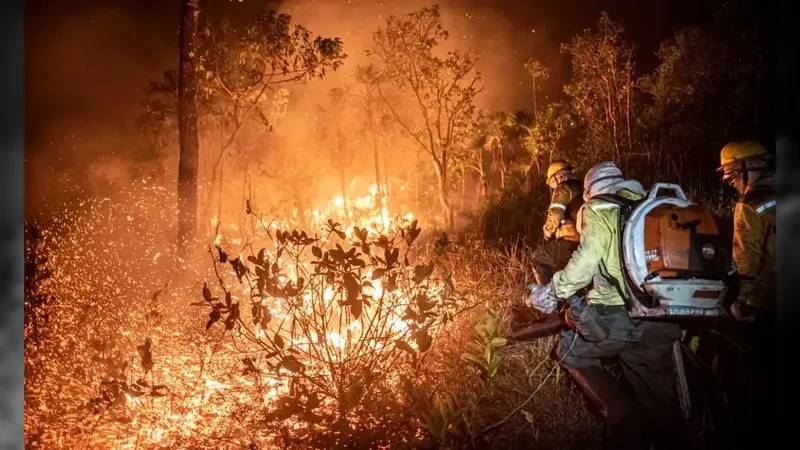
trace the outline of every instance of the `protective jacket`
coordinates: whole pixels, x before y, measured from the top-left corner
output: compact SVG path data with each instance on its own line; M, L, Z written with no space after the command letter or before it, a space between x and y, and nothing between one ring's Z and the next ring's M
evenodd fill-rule
M579 210L583 202L582 195L582 185L581 181L575 178L569 178L558 185L553 191L551 195L551 200L543 229L544 238L548 240L554 236L558 239L562 239L578 243L580 238L576 228L577 216Z
M578 291L592 283L592 288L587 295L587 303L598 304L613 306L620 306L625 304L622 294L625 284L622 268L619 241L620 237L619 222L620 207L616 204L597 198L589 198L580 209L581 225L579 246L564 269L554 274L551 282L554 294L560 299L568 299ZM608 192L632 200L641 200L645 194L639 183L632 181L621 183L632 187Z
M734 207L734 232L732 257L741 278L741 289L738 298L748 306L774 311L776 307L776 213L777 206L774 177L758 180L750 185Z

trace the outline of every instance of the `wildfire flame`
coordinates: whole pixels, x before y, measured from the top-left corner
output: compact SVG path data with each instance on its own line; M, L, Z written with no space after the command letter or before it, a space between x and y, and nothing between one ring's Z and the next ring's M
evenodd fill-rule
M287 348L297 348L297 355L318 355L304 360L306 378L325 380L342 375L332 373L333 363L343 366L361 353L394 350L388 344L410 332L405 311L412 300L399 289L389 290L378 277L362 293L373 300L373 305L365 307L360 320L354 320L339 303L344 294L330 285L305 291L298 311L311 316L321 309L331 311L326 333L308 332L303 337L289 331L283 322L291 318L290 310L299 308L283 298L265 297L259 302L274 319L268 327L234 328L227 339L212 331L198 337L198 311L187 306L198 298L197 279L215 280L207 261L183 265L193 279L129 308L119 307L120 303L136 302L152 290L145 280L158 280L169 263L156 244L166 231L155 218L168 218L175 210L165 206L174 200L166 190L145 184L124 207L107 198L91 206L89 213L63 219L60 231L47 234L53 243L50 260L58 270L46 286L60 300L52 312L51 340L32 346L25 359L39 360L41 386L31 386L26 403L26 437L34 436L43 448L122 448L179 447L198 437L223 446L232 421L260 421L252 416L254 398L260 401L261 410L269 409L292 391L292 371L285 369L242 375L242 360L258 360L260 339L281 339ZM302 213L311 231L321 236L318 246L332 245L324 230L328 219L341 223L347 241L356 240L356 229L366 230L370 240L407 226L416 219L408 210L390 214L388 191L373 184L368 195L352 198L334 197L325 204ZM237 224L221 224L215 216L209 222L216 229L213 244L237 253L242 260L246 260L245 237ZM308 261L283 261L280 286L296 286L301 276L308 280L313 269ZM114 398L114 406L87 420L82 404L99 391ZM125 389L98 383L91 370L118 371L116 379L126 382ZM229 283L233 302L255 297L254 285ZM299 216L263 223L266 231L291 230L299 224ZM274 430L268 427L239 433L261 444L272 442ZM153 365L150 371L141 370L142 341L152 342ZM423 287L432 298L441 292L443 284L430 281ZM265 254L270 261L277 261L275 234ZM378 301L387 301L392 305L384 318L376 310ZM290 420L292 429L301 430L313 426L303 421ZM76 355L79 348L87 351L95 344L92 358ZM94 368L75 366L74 360L91 360ZM331 398L324 398L320 408L334 408ZM378 335L369 320L382 319ZM101 339L116 341L116 347L104 348ZM252 315L243 308L242 321L252 321ZM123 237L138 236L138 241L121 242ZM373 272L367 269L365 279L372 279ZM93 380L90 386L75 381ZM111 367L118 363L126 369Z

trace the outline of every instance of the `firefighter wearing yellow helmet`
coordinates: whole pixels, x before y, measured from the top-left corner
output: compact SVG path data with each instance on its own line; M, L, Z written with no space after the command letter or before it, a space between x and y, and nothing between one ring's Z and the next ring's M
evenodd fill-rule
M543 235L546 243L533 254L535 276L538 282L543 284L547 283L554 273L564 267L572 254L578 246L580 238L576 225L578 212L583 202L582 197L582 184L580 178L575 175L570 164L560 159L550 164L546 176L546 182L552 191L551 198L543 230Z
M774 312L776 307L776 208L775 170L772 164L772 155L758 142L732 142L723 147L720 154L720 165L718 172L722 172L723 180L736 189L740 197L734 208L734 232L732 258L740 278L740 288L736 301L731 308L731 314L739 320L761 313Z
M754 353L752 381L755 390L746 389L742 423L772 423L774 417L774 402L775 396L773 379L776 371L775 336L776 314L776 221L777 205L773 156L758 142L731 142L721 150L719 171L725 181L737 190L740 197L734 208L734 221L732 258L738 274L739 284L738 294L729 311L737 319L748 323L744 330ZM756 427L746 427L743 431L743 447L758 447L763 439Z

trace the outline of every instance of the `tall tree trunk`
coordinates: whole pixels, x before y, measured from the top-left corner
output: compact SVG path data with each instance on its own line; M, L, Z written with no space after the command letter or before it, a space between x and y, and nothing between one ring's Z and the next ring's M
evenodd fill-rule
M538 124L538 113L536 89L536 76L533 72L532 74L532 78L533 108L533 114L534 124Z
M386 152L384 151L381 156L382 156L383 170L383 182L385 189L384 193L386 197L390 197L392 195L390 187L390 183L388 167L388 158ZM383 147L384 149L389 148L388 146L384 145Z
M632 107L631 102L632 80L632 69L629 56L629 60L626 68L627 70L627 78L626 113L627 124L628 140L628 151L632 153L632 137L631 114L631 109Z
M465 200L466 184L466 180L467 176L466 173L466 169L462 172L461 181L460 203L460 209L464 210L465 208Z
M343 206L345 218L349 220L350 218L348 207L347 199L346 178L344 163L340 165L341 171L341 189L343 201Z
M348 158L345 158L345 144L344 137L341 131L338 131L336 137L337 146L336 147L338 154L334 156L333 160L338 162L340 167L341 185L341 193L343 200L343 207L346 219L350 219L347 200L348 194L346 181L345 162Z
M246 229L246 225L248 217L247 215L242 213L246 210L246 205L249 199L248 196L248 191L249 177L248 173L249 169L249 161L245 152L244 161L244 172L242 185L241 200L239 209L236 213L236 217L238 218L241 232L244 233Z
M389 204L391 197L392 193L391 193L389 176L387 156L385 150L382 154L383 166L383 172L384 194L384 207L386 207L389 212ZM384 145L383 147L384 149L389 147Z
M506 162L506 151L505 144L501 144L500 151L500 162L501 184L501 191L505 192L506 186L506 181L508 168Z
M420 193L421 185L421 178L422 168L420 165L420 155L421 151L418 147L416 155L415 169L415 201L418 208L421 202L421 191Z
M350 213L347 209L347 181L345 171L345 162L347 158L345 158L345 142L341 130L336 132L336 147L331 146L331 155L332 153L331 161L334 161L339 164L339 174L341 179L342 199L342 206L344 209L344 218L350 220Z
M205 199L204 214L200 216L206 222L208 229L207 235L214 239L215 225L210 219L213 217L213 197L217 181L220 181L222 169L220 165L223 152L224 138L225 129L224 125L220 125L219 130L220 134L219 139L220 154L211 170L211 176L209 180L205 180L205 188L207 188Z
M197 106L196 100L198 88L197 66L198 28L200 8L198 0L184 0L182 10L182 18L180 30L179 102L178 111L180 152L178 174L178 205L179 209L178 226L178 247L180 254L185 254L195 236L197 223L197 182L199 159L199 148Z
M446 166L435 161L434 166L437 177L438 185L438 194L441 206L445 215L445 227L447 232L452 232L453 228L454 214L453 209L448 197L447 177Z
M375 131L373 119L373 112L371 98L371 91L366 92L368 97L367 112L366 110L368 125L370 131L373 149L375 176L375 181L377 189L377 194L379 200L383 197L381 194L381 183L380 172L379 153L377 136Z

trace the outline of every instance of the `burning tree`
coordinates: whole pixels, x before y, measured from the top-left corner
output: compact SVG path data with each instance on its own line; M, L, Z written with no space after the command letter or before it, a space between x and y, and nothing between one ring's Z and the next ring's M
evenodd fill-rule
M290 15L267 10L258 16L240 33L233 31L226 20L208 21L200 36L198 66L199 80L198 111L199 119L208 131L201 135L205 156L212 159L209 187L209 197L216 183L221 191L223 165L239 166L247 175L248 169L263 163L263 154L255 154L253 150L264 143L265 134L271 132L285 109L289 86L325 76L328 71L338 70L346 57L340 39L315 36L303 26L293 23ZM178 89L174 73L167 73L163 80L149 84L145 102L147 111L140 121L144 127L151 129L164 128L175 131ZM248 178L244 178L242 190L246 190ZM213 146L217 149L213 156L209 155Z
M178 91L178 115L180 155L178 173L178 196L179 212L177 240L182 254L195 235L197 222L197 186L199 159L198 123L196 98L198 89L197 68L197 33L199 21L199 0L184 0L183 5L180 32L180 61Z
M453 152L458 152L465 138L465 131L475 112L473 101L480 90L478 86L480 78L475 69L476 60L466 53L451 51L444 57L435 55L437 46L449 36L443 26L438 6L424 8L400 18L392 16L387 19L385 26L373 33L373 47L367 54L377 62L386 81L399 90L410 94L413 109L418 109L418 114L411 116L403 114L403 105L387 96L382 83L377 85L378 93L396 121L431 159L438 183L438 197L444 213L447 229L453 226L454 213L449 194L449 178Z
M491 153L492 159L491 168L500 172L500 189L505 191L507 177L512 168L515 167L526 140L526 131L531 122L531 116L521 110L512 114L500 111L491 114L482 121L485 150Z
M533 100L533 113L534 121L538 121L539 117L539 110L537 102L537 94L539 87L537 84L537 80L542 81L547 80L550 75L550 70L535 58L531 58L524 64L524 68L531 76L531 85Z
M268 11L258 16L239 38L226 21L222 21L215 27L207 27L202 58L202 74L207 81L202 94L217 103L217 117L224 132L212 172L213 179L219 179L223 160L231 149L235 149L234 162L244 163L246 174L248 157L263 134L273 129L275 115L273 97L280 94L279 89L293 83L303 83L317 77L323 77L329 70L338 70L346 56L342 51L342 42L337 38L324 38L314 35L301 25L293 24L291 16Z

